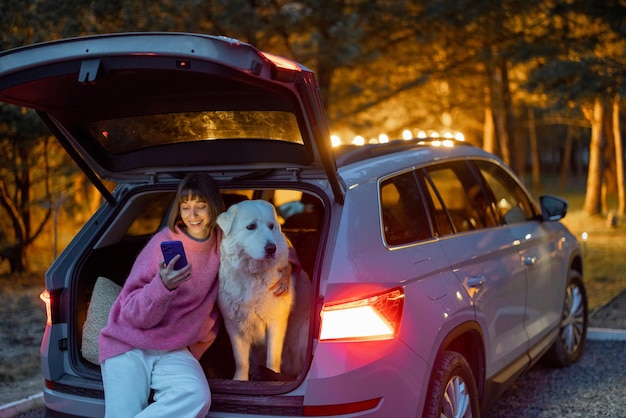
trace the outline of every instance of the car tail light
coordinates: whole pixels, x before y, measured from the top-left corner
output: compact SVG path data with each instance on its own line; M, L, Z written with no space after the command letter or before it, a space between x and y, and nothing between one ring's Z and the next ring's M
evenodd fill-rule
M51 302L51 295L49 291L48 290L44 290L40 295L40 299L44 302L46 309L47 321L47 325L51 325L52 323Z
M275 80L285 82L294 82L299 74L302 72L302 68L296 63L288 59L268 53L262 52L261 53L272 65L271 77Z
M376 340L389 339L396 336L400 325L403 310L404 292L402 288L396 288L389 291L357 300L324 305L321 312L320 341L337 340Z
M60 316L59 313L59 307L58 300L60 295L60 291L55 291L51 292L45 289L40 295L40 299L44 302L46 309L46 313L47 319L46 321L47 325L51 325L57 322Z
M269 53L265 52L260 53L265 57L277 67L281 69L299 72L302 71L300 67L297 63L286 58Z

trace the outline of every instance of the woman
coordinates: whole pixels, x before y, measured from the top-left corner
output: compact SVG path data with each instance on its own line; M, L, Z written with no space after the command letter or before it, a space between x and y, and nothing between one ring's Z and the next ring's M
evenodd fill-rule
M212 178L204 174L190 174L179 184L174 207L168 221L168 227L155 234L138 256L119 296L111 309L108 324L99 335L100 360L105 394L105 417L204 417L210 409L211 396L207 380L198 360L216 338L220 315L216 304L218 290L219 250L221 230L215 226L217 217L225 208L218 187ZM176 240L183 242L188 264L177 271L173 266L180 257L176 256L165 266L160 247L161 242ZM282 279L269 289L277 296L285 295L292 265L283 271ZM295 275L301 269L293 249L289 254ZM154 391L153 402L149 404L150 390Z
M225 209L218 187L207 174L191 174L182 180L178 188L175 205L169 219L168 226L153 236L138 256L120 295L112 307L107 326L101 331L99 339L101 367L105 394L106 417L190 417L205 416L209 411L211 396L206 377L197 360L215 339L219 325L219 314L217 306L220 230L215 227L218 214ZM173 269L179 255L165 265L160 247L161 242L175 240L183 242L188 264L179 270ZM149 403L150 390L154 390L154 403Z

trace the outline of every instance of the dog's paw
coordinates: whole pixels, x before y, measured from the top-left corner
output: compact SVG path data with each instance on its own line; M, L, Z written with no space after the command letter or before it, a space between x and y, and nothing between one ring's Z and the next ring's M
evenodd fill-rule
M295 379L282 373L278 373L268 368L263 366L259 366L256 370L251 371L251 380L258 381L281 381L285 382L294 380Z
M248 381L249 379L248 372L238 371L237 370L233 377L233 380L242 381Z

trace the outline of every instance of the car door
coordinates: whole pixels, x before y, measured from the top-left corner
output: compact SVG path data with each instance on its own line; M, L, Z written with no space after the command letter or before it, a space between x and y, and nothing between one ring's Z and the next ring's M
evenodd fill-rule
M518 249L508 230L498 226L498 221L478 179L466 161L437 164L424 169L424 181L432 202L441 243L457 278L464 286L475 307L477 321L481 324L486 342L487 377L491 378L512 364L517 368L528 360L526 355L527 337L524 327L524 320L527 289L526 273L519 260Z
M504 222L508 231L515 242L521 263L527 276L528 289L524 325L529 337L529 344L531 355L535 355L543 350L552 340L546 337L557 327L561 316L564 282L566 276L558 253L559 235L552 231L549 225L540 221L539 212L523 188L504 168L486 161L477 161L476 165L492 192L496 203L496 208Z

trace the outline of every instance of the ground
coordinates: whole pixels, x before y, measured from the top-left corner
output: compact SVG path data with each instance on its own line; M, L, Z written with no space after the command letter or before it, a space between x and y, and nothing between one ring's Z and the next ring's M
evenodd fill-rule
M0 405L40 392L43 386L43 381L40 374L39 349L46 321L45 307L39 298L44 286L43 273L32 273L20 275L12 275L4 274L0 275L0 299L2 303L0 307Z

